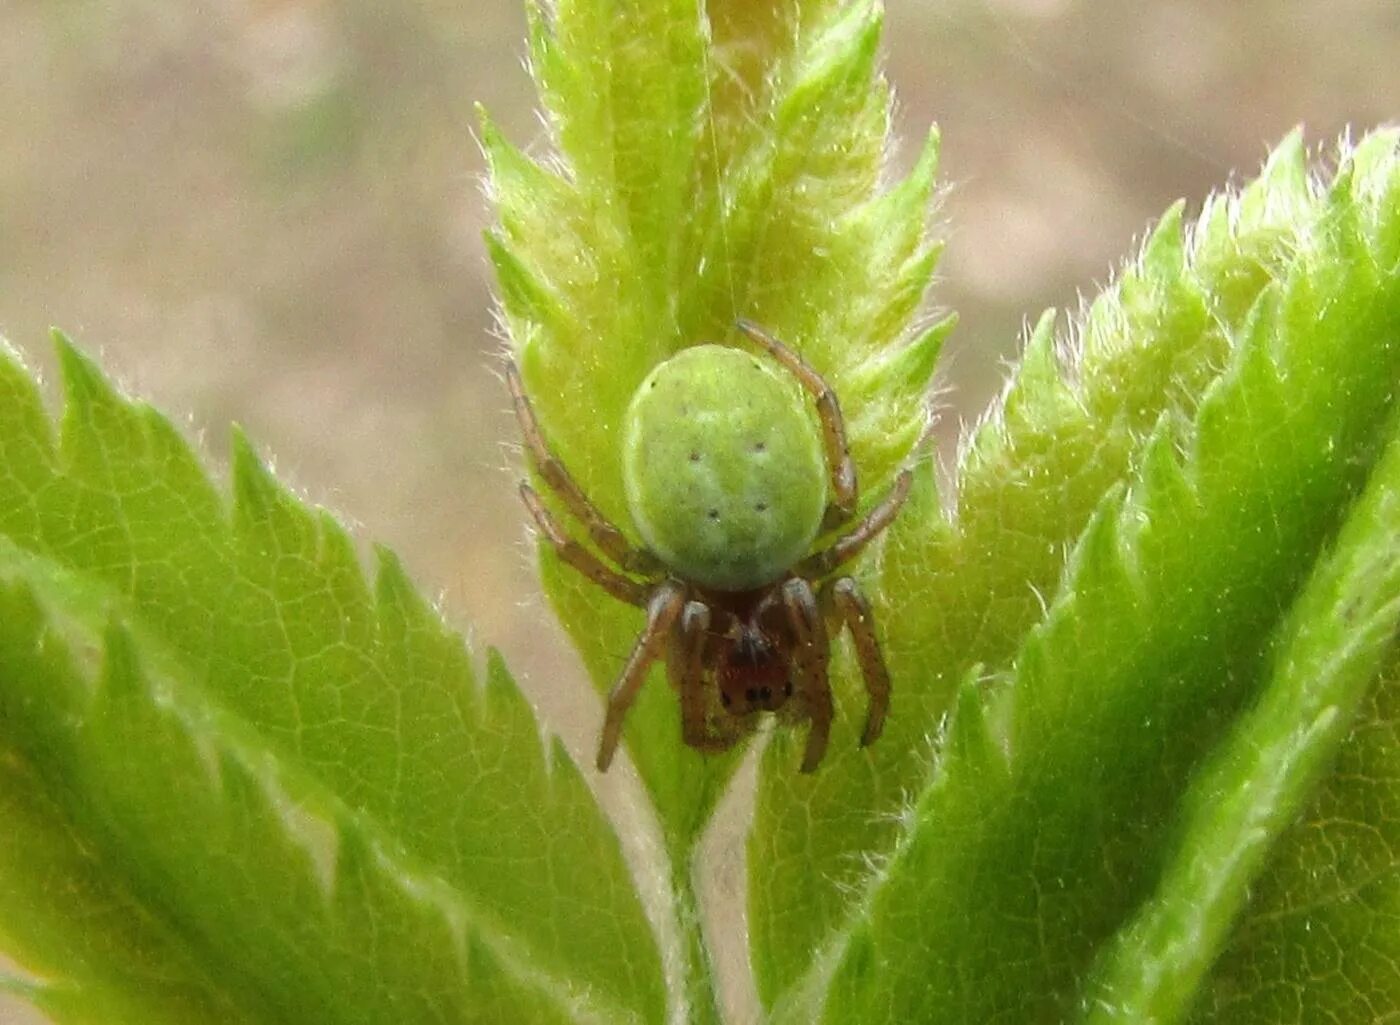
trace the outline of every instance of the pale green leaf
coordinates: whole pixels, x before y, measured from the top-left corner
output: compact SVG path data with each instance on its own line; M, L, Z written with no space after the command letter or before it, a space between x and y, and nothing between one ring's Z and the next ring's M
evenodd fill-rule
M939 504L930 476L892 532L877 573L882 592L902 597L878 611L897 689L886 737L867 752L855 753L840 732L865 701L856 681L843 672L833 760L818 780L794 779L781 768L790 754L781 736L766 764L751 844L751 924L760 989L772 1001L808 969L813 954L837 932L899 834L901 816L929 776L930 744L969 665L1004 671L1059 584L1067 553L1108 490L1129 480L1156 431L1177 439L1228 362L1251 305L1271 281L1296 278L1295 294L1317 286L1339 289L1329 313L1340 317L1341 301L1382 301L1390 276L1374 281L1374 268L1394 266L1394 134L1380 132L1359 145L1350 171L1332 192L1307 179L1302 146L1295 134L1274 152L1259 179L1239 193L1211 199L1194 230L1184 230L1181 204L1168 211L1118 282L1089 305L1069 338L1056 339L1052 314L1041 318L999 408L977 428L961 457L953 517ZM1354 257L1341 246L1365 247L1351 268L1357 281L1345 287L1334 279ZM1346 227L1345 217L1362 217L1365 227ZM1383 360L1370 369L1383 383Z
M1356 721L1400 626L1400 429L1392 428L1390 444L1336 540L1297 599L1274 644L1262 693L1231 729L1193 781L1183 799L1178 836L1155 892L1102 955L1099 976L1091 985L1086 1020L1093 1025L1180 1021L1227 940L1269 858L1277 859L1279 842L1332 768L1337 751ZM1400 952L1400 932L1386 925L1366 932L1366 943L1351 924L1328 935L1369 961L1383 950ZM1315 1002L1339 1020L1361 1021L1381 1010L1376 1004L1333 992ZM1400 870L1384 871L1367 883L1391 892L1387 901L1376 891L1359 898L1367 917L1393 909ZM1235 941L1237 961L1247 950L1258 957L1250 970L1258 973L1268 957L1246 926ZM1383 835L1395 833L1384 816L1360 815L1348 823ZM1240 994L1231 995L1219 1009L1224 1020L1241 1021ZM1353 967L1347 974L1358 992L1377 981ZM1274 1006L1257 1020L1299 1020ZM1315 848L1311 861L1315 871L1334 860ZM1346 788L1352 774L1340 767L1333 784ZM1340 894L1331 893L1320 904L1334 907ZM1352 846L1342 835L1334 851ZM1250 1003L1263 994L1246 991Z
M871 501L919 436L933 361L950 323L912 335L909 330L938 256L925 227L936 167L936 135L907 179L885 186L889 100L876 60L882 13L876 3L698 4L691 0L631 0L621 7L596 0L561 0L534 15L532 53L557 152L534 160L509 145L488 122L482 129L500 227L489 239L513 346L550 443L598 506L630 533L619 464L619 423L633 390L652 366L685 346L723 339L738 344L732 325L739 316L755 319L796 348L838 386L867 495ZM682 861L732 771L734 758L702 758L681 745L674 697L658 680L647 687L629 717L628 748L657 804L671 848ZM641 625L641 617L545 556L546 586L600 690L608 689Z
M307 508L273 480L241 437L235 438L232 502L210 484L187 445L159 414L116 394L87 359L60 338L67 407L56 439L33 382L12 353L0 354L0 639L0 752L17 789L5 793L35 824L23 847L4 851L4 952L38 979L35 1000L64 1020L139 1020L127 1005L209 1007L209 1020L308 1021L660 1020L664 1007L659 956L612 831L559 743L545 738L499 660L480 673L463 643L416 594L392 556L381 551L376 585L368 588L347 534L328 514Z
M1251 884L1248 902L1223 951L1200 988L1189 1021L1208 1025L1301 1025L1316 1021L1386 1021L1400 1010L1400 815L1394 812L1400 768L1400 658L1393 652L1364 703L1329 772L1311 795L1307 808L1274 845L1267 869Z
M951 321L918 333L910 329L938 255L925 227L937 160L936 135L903 182L886 181L889 99L876 56L883 13L874 0L761 3L684 0L559 0L545 7L530 5L532 64L552 129L553 153L532 158L511 147L487 121L482 128L499 226L488 238L511 344L550 445L603 512L634 537L623 494L619 445L621 417L634 390L650 369L682 348L712 340L740 344L732 327L739 316L756 320L796 349L838 388L867 502L873 500L919 438L934 360ZM628 715L625 744L658 810L673 865L675 913L686 929L691 1003L709 1003L689 870L694 845L735 766L738 753L705 759L681 743L677 703L657 671ZM614 602L544 551L541 565L547 591L599 691L610 688L643 622L639 613Z
M1395 575L1381 562L1351 573L1348 552L1385 542L1365 518L1396 501L1390 471L1371 472L1391 428L1400 364L1400 166L1393 134L1365 140L1328 188L1314 187L1312 204L1277 211L1294 220L1243 325L1209 319L1228 349L1199 393L1158 370L1159 412L1144 408L1132 370L1137 346L1149 381L1156 341L1190 369L1194 337L1109 331L1134 319L1112 293L1092 306L1079 346L1075 394L1086 417L1115 406L1093 396L1097 356L1134 398L1098 435L1126 443L1113 474L1103 470L1090 521L1073 548L1058 587L1047 581L1048 614L1018 646L1014 659L972 644L992 670L981 701L963 700L927 783L891 816L890 843L863 848L872 865L826 927L822 949L812 958L770 956L773 973L787 972L776 1000L781 1021L1063 1021L1097 999L1095 962L1134 938L1135 915L1151 923L1154 893L1169 902L1191 859L1228 845L1230 836L1215 831L1189 844L1172 814L1211 757L1228 763L1231 739L1250 729L1249 705L1266 717L1275 700L1285 706L1308 666L1362 652L1341 675L1351 707L1360 702L1395 610ZM1034 396L1015 398L1003 417L990 422L968 460L1007 458L1036 410ZM1349 603L1363 619L1347 630L1325 625L1301 643L1290 638L1344 587L1355 584ZM1080 448L1037 450L1052 489L1083 486ZM1135 307L1145 326L1171 324L1145 301ZM1026 529L1045 532L1055 507L1043 504ZM1325 563L1328 544L1344 524L1335 569ZM1261 803L1250 811L1280 825L1288 816ZM961 678L966 653L938 671ZM1303 730L1315 726L1305 703L1294 709ZM1375 491L1357 507L1351 503L1370 476ZM1314 577L1320 598L1306 587L1309 567L1322 558ZM1235 229L1253 230L1244 200ZM1036 476L1021 476L1015 496L1036 486ZM998 550L985 556L1005 567L1013 558ZM1009 608L984 605L1004 625ZM1142 434L1122 430L1124 420L1143 422ZM1071 411L1055 391L1049 410ZM1310 756L1315 769L1325 763L1325 746ZM846 809L851 822L874 808ZM1194 286L1210 302L1209 279Z

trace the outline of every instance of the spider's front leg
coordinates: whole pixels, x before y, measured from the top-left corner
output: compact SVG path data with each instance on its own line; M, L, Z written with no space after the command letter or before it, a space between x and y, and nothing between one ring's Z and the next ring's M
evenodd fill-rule
M871 606L852 577L842 577L824 587L822 597L849 630L854 641L857 659L869 698L867 718L860 742L862 747L872 744L881 734L888 711L891 691L890 676L876 637Z
M678 625L679 642L672 647L668 663L671 679L678 693L682 715L682 737L685 744L698 751L716 753L732 747L738 737L721 734L710 725L705 690L705 646L711 621L711 610L704 602L692 600L686 603Z
M638 638L619 678L609 694L605 721L596 762L599 772L605 772L609 768L619 742L625 717L645 680L648 671L669 641L672 628L685 605L685 588L680 583L668 580L657 586L647 603L647 623Z
M804 699L811 721L806 748L800 769L801 773L811 773L819 766L827 747L833 715L833 702L828 671L830 656L829 638L817 599L809 582L801 577L793 577L782 585L781 598L797 642L793 655L795 683Z

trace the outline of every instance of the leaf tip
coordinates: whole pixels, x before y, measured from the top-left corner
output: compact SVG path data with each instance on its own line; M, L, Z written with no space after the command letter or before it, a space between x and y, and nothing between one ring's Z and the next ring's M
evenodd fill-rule
M932 124L928 131L916 162L909 176L910 181L917 183L921 192L927 194L936 179L941 155L941 133L937 124Z
M236 423L231 426L230 438L233 490L236 508L247 511L267 509L276 503L277 487L275 480L258 455L249 437L240 425Z
M493 176L496 174L503 151L508 149L509 145L500 129L492 118L484 103L476 102L473 108L477 123L478 143L482 153L486 157Z
M994 739L987 717L983 684L984 668L980 663L971 667L964 675L959 687L949 735L948 756L982 770L1004 766L1004 759Z
M68 335L57 327L51 329L50 335L58 360L63 383L64 394L69 404L82 408L96 401L115 401L116 394L93 360L80 350Z
M1010 421L1027 421L1033 418L1036 412L1053 404L1049 402L1063 394L1066 387L1062 378L1056 347L1056 326L1059 314L1057 308L1045 309L1032 328L1014 377L1002 403L1003 416Z
M554 320L555 307L544 287L509 245L499 232L489 229L482 233L488 255L494 267L501 290L502 302L508 312L528 320L547 323Z
M1164 213L1151 232L1143 248L1141 263L1143 269L1152 275L1174 280L1180 276L1185 268L1184 218L1186 205L1184 199L1178 199Z
M375 559L374 591L375 599L381 613L391 610L393 614L390 618L399 623L411 623L421 617L426 611L426 604L411 579L399 556L391 548L376 542L372 548Z
M883 367L880 375L884 383L882 389L917 395L922 394L928 389L945 343L958 323L957 313L950 313L913 337L908 343L894 352Z

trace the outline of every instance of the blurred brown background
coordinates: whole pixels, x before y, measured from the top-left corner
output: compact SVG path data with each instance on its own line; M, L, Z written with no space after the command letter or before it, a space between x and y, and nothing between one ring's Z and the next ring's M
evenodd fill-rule
M35 364L48 368L47 325L64 326L123 383L199 433L221 466L230 421L240 421L293 485L400 552L416 578L479 643L497 645L570 742L589 747L596 707L537 592L504 444L516 438L494 367L489 275L479 236L489 217L478 188L483 163L471 135L473 101L483 102L513 139L538 149L544 141L525 69L521 0L206 0L0 0L0 330ZM1400 5L1393 0L1139 2L1135 0L888 0L887 49L906 161L931 120L943 126L947 249L935 298L962 318L942 368L949 436L993 395L1024 318L1097 288L1156 213L1180 195L1196 204L1212 186L1251 174L1271 144L1300 122L1314 144L1400 116Z

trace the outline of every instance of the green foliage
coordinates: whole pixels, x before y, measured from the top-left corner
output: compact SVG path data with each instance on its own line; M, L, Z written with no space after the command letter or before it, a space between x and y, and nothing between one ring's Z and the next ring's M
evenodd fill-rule
M792 346L839 389L867 501L873 500L923 430L926 393L947 323L915 333L910 327L939 253L924 227L936 169L936 135L904 181L888 183L885 163L890 99L876 62L882 15L878 2L779 4L761 13L742 3L687 0L557 0L547 15L531 2L531 57L553 131L554 155L535 161L514 148L483 117L483 137L500 224L487 238L514 352L551 445L605 514L630 530L620 459L623 417L634 391L650 370L682 348L709 341L738 344L733 324L741 316L753 319ZM737 761L736 755L705 758L682 745L675 702L657 670L630 713L625 734L628 750L657 808L676 869L680 921L691 921L691 975L700 970L688 894L690 853ZM543 552L545 586L599 690L606 693L643 622L639 612L610 601Z
M12 353L0 354L0 743L5 805L25 826L0 833L0 929L6 953L26 969L32 999L60 1020L545 1021L660 1020L663 1004L658 953L610 828L558 742L542 742L530 711L498 660L480 673L462 642L417 595L388 552L368 588L343 528L278 487L241 437L234 442L232 502L210 484L185 444L161 415L124 399L60 336L67 408L57 439L34 384Z
M1330 187L1314 189L1312 211L1240 326L1225 326L1230 349L1189 410L1167 408L1127 452L1126 474L1096 501L1043 615L1001 667L980 651L989 672L983 695L961 700L932 780L903 811L881 862L829 927L818 955L769 961L796 995L781 1020L867 1021L872 1006L897 1021L1067 1020L1080 1009L1137 1022L1161 1002L1179 1013L1190 1001L1152 973L1166 964L1183 981L1205 972L1211 947L1202 933L1228 930L1233 906L1210 859L1232 862L1239 842L1266 844L1263 822L1281 828L1317 773L1285 765L1293 756L1321 766L1333 755L1397 628L1400 576L1394 571L1396 479L1388 462L1370 478L1373 492L1353 506L1384 444L1400 442L1391 412L1400 371L1400 167L1394 135L1377 135L1350 158ZM1075 386L1045 376L1012 386L1004 418L987 428L1002 445L1017 440L1012 413L1073 392L1092 416L1094 317L1118 320L1112 293L1091 311ZM1147 245L1142 277L1175 266L1174 284L1215 308L1211 284L1190 259L1164 260L1160 235ZM1051 481L1074 479L1073 446L1044 453ZM1240 842L1229 789L1243 792L1254 821ZM1239 893L1269 867L1257 854L1252 865L1233 865ZM1193 808L1189 783L1201 772L1205 807ZM1201 960L1184 966L1173 941ZM1204 874L1211 884L1193 892L1185 882ZM1187 907L1202 924L1187 938ZM1134 332L1118 348L1149 339Z
M1400 536L1400 432L1391 429L1389 446L1333 543L1294 602L1272 641L1263 687L1252 708L1241 714L1185 792L1170 860L1152 896L1106 950L1090 1021L1180 1020L1213 961L1279 837L1296 820L1367 699L1400 620L1400 564L1394 543ZM1368 1009L1357 1005L1344 1015L1334 1006L1335 1017L1363 1021ZM1229 1013L1229 1021L1243 1017L1238 1007ZM1400 941L1379 942L1394 952ZM1272 1010L1260 1020L1278 1017Z
M875 61L882 13L874 2L777 6L769 15L743 11L740 4L713 4L707 12L693 0L559 0L548 19L533 6L531 51L558 153L535 161L511 147L487 121L482 128L500 226L488 239L516 356L551 444L605 514L629 528L621 465L621 424L631 396L648 371L680 349L706 341L737 342L733 324L741 314L756 321L801 352L840 391L867 497L874 498L922 432L924 399L945 325L913 335L908 329L938 255L923 226L936 168L936 137L906 180L882 189L890 101ZM702 758L681 745L674 702L659 679L648 686L629 718L627 742L675 852L683 859L735 764L734 758ZM642 621L637 611L598 601L593 588L545 559L548 590L600 690L606 691Z
M1011 697L1023 684L993 682L1027 654L1027 637L1056 595L1091 589L1065 576L1065 554L1117 487L1134 487L1121 529L1127 560L1141 578L1152 568L1133 547L1133 516L1162 532L1167 514L1141 477L1179 449L1197 462L1214 453L1203 446L1225 431L1260 467L1274 491L1251 522L1224 521L1213 553L1201 524L1184 525L1178 543L1201 559L1173 585L1207 600L1220 628L1221 589L1238 591L1242 583L1209 584L1212 574L1242 559L1241 542L1270 524L1282 532L1290 515L1307 516L1312 540L1277 550L1280 566L1304 567L1371 459L1396 376L1395 347L1397 222L1396 136L1382 132L1366 140L1330 191L1308 181L1300 139L1292 137L1273 154L1262 176L1239 195L1213 199L1188 240L1178 206L1167 213L1120 282L1095 301L1062 349L1072 359L1072 379L1060 369L1052 316L1042 317L1000 408L974 436L959 466L956 518L946 517L931 493L895 527L878 574L887 592L908 597L881 612L889 654L900 688L887 739L866 755L851 755L837 734L835 762L811 786L782 772L783 738L769 751L751 843L751 920L760 985L771 1000L798 982L817 950L843 932L876 875L867 859L900 843L908 803L928 781L928 744L971 666L984 666L1003 743L1017 752ZM1187 622L1172 589L1112 601L1083 628L1142 654L1147 650L1143 629L1117 620L1130 608L1161 626ZM1288 464L1300 455L1310 428L1337 490L1319 496L1322 469ZM1225 461L1221 501L1245 502L1244 455ZM1167 728L1143 677L1131 684L1141 716ZM1206 693L1250 693L1244 670L1234 665ZM1099 694L1109 667L1095 662L1074 693ZM1250 353L1279 362L1271 382L1267 364L1234 366ZM1264 581L1259 556L1248 556L1245 581ZM1104 643L1074 642L1077 658L1097 653ZM1135 847L1131 858L1151 861L1154 847ZM1047 961L1047 971L1069 972L1067 963ZM860 699L848 681L848 709ZM814 871L790 871L798 857ZM1069 663L1056 653L1057 672Z
M880 743L858 749L864 699L845 645L834 662L838 712L828 759L812 777L795 773L802 730L775 730L761 755L748 847L748 936L709 935L710 943L747 943L765 1021L1300 1023L1381 1020L1400 1014L1396 699L1400 668L1400 132L1379 132L1341 150L1335 175L1309 178L1301 138L1286 139L1250 186L1212 199L1194 224L1173 206L1120 277L1070 325L1043 316L1002 399L964 446L948 501L925 462L904 515L859 566L895 678L895 705ZM231 499L216 488L165 418L122 397L60 336L66 409L56 430L19 358L0 349L0 905L0 983L62 1022L716 1022L720 1006L691 876L694 847L737 758L703 759L680 743L675 697L654 680L633 712L626 740L667 838L671 886L648 910L679 925L680 947L662 958L611 829L564 750L542 733L498 658L482 669L384 551L370 586L342 527L279 487L240 436L234 440ZM630 531L618 438L634 388L658 363L751 317L793 344L838 388L868 503L913 450L943 324L912 330L937 252L925 229L937 148L932 142L903 182L884 177L889 98L876 66L880 11L872 1L563 0L532 12L532 53L558 153L535 161L483 126L500 226L488 237L513 346L550 441L600 507ZM609 686L640 619L546 555L546 583L599 688Z

